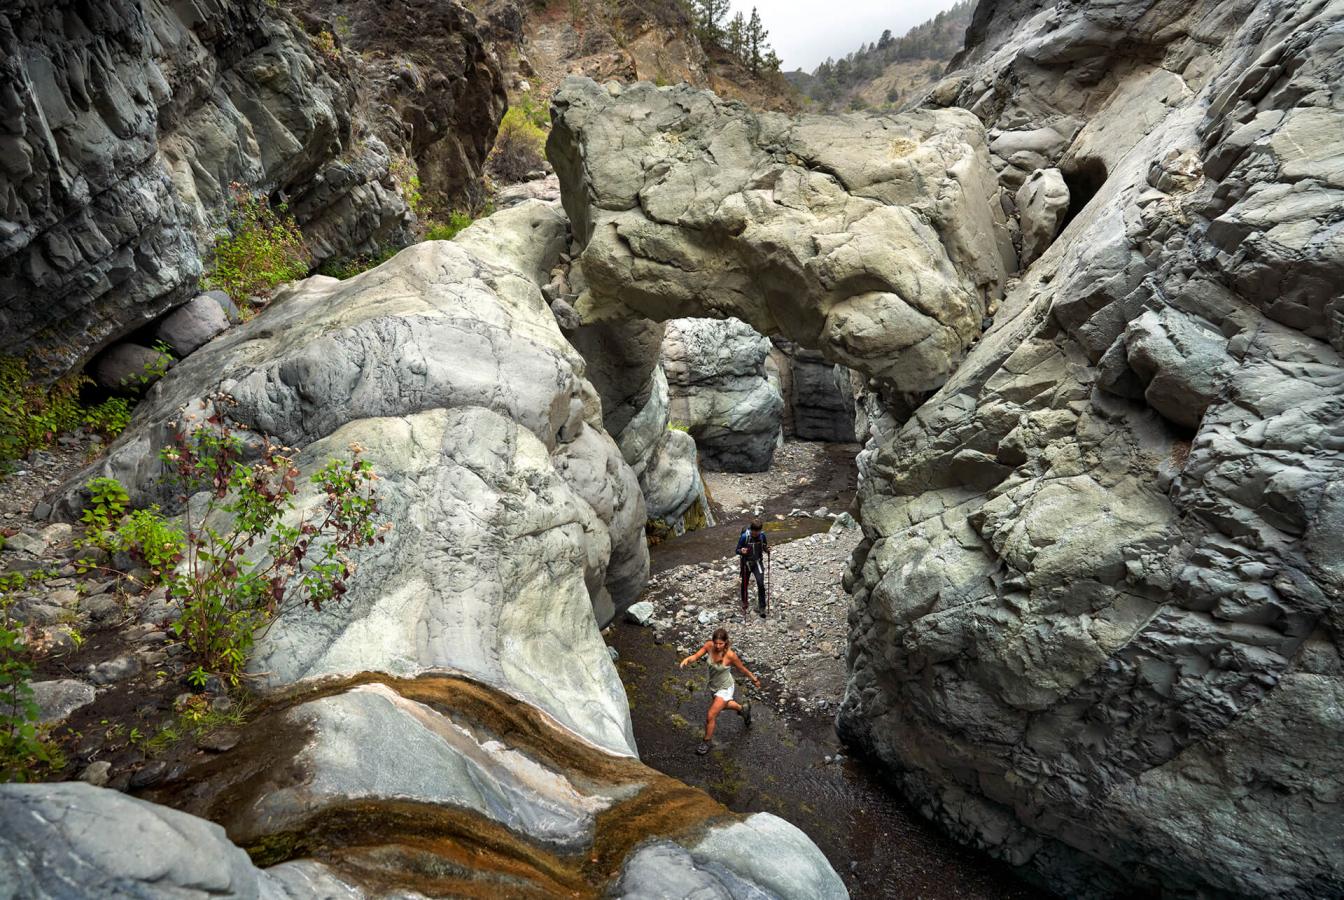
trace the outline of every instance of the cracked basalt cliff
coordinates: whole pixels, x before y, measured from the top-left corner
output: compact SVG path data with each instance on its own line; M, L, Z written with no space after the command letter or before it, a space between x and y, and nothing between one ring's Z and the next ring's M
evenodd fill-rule
M501 75L469 12L450 0L340 4L348 42L333 35L320 5L303 8L302 21L281 4L258 0L209 0L188 4L133 0L92 3L20 1L0 13L0 352L34 353L38 366L55 375L77 368L99 349L194 296L202 258L225 214L231 182L285 201L301 227L315 263L408 242L412 215L392 173L396 157L414 161L426 190L450 201L473 192L505 103Z

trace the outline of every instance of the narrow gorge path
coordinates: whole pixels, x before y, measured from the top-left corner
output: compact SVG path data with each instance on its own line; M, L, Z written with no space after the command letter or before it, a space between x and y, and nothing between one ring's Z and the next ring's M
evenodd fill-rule
M617 667L627 691L640 757L645 764L703 790L738 813L771 812L797 825L819 846L855 898L1021 898L1048 896L1018 880L1007 867L950 840L906 805L863 759L850 758L834 732L834 711L844 687L844 647L847 607L839 581L845 560L860 537L854 529L828 534L830 518L789 514L794 510L844 512L856 488L855 446L791 442L780 449L770 472L751 475L707 474L721 524L658 544L652 550L652 578L641 599L654 603L654 619L645 627L623 620L607 630L608 643L619 652ZM703 670L679 670L676 663L720 624L728 628L739 654L763 678L763 692L754 692L753 726L747 730L737 715L720 716L714 749L705 757L695 755L708 703ZM773 616L763 623L753 615L745 624L736 609L735 563L730 557L742 517L759 505L775 546Z

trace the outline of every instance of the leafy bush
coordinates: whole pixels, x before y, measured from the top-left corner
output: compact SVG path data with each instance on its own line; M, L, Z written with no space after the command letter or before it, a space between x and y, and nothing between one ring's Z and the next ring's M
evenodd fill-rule
M512 106L506 111L499 128L494 147L487 162L488 168L495 177L507 183L520 182L542 165L545 133L528 115L523 106Z
M13 357L0 357L0 467L21 458L33 450L49 446L59 435L85 426L109 439L120 433L130 421L130 405L125 399L114 398L90 407L82 406L79 396L80 387L91 382L83 375L68 376L48 387L34 381L24 360Z
M38 723L40 713L31 688L32 669L29 650L22 630L12 619L9 612L16 591L25 586L29 579L19 572L0 576L0 782L27 781L42 769L59 767L62 763L58 753L44 741Z
M450 240L472 223L473 219L470 215L464 212L453 211L446 222L432 222L424 235L426 240Z
M319 269L317 273L342 280L347 279L382 264L394 256L398 252L398 248L391 247L370 255L361 255L341 260L331 260L325 263Z
M308 272L308 257L301 233L293 218L283 208L274 211L263 197L253 195L235 181L230 187L232 198L228 227L231 234L217 240L213 246L211 267L203 281L207 288L224 290L241 309L249 308L252 297L267 297L278 285L306 276Z
M205 509L195 520L187 513L183 561L168 579L170 596L182 605L182 614L174 627L198 662L194 675L202 680L213 671L237 684L257 632L278 614L304 604L316 609L343 596L354 567L348 554L382 539L382 529L374 524L378 506L373 487L376 476L356 444L350 461L332 459L310 478L322 497L315 516L289 526L283 517L294 508L298 471L288 450L264 440L258 461L244 466L242 442L223 418L215 417L209 427L178 437L161 455L184 500L201 489L209 492ZM157 539L166 532L161 528L142 532ZM138 552L150 560L152 549L142 544ZM266 548L264 554L248 552L257 546Z

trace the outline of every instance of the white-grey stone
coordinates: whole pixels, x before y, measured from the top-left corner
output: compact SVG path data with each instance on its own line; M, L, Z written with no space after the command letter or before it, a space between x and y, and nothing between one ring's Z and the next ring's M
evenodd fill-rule
M640 601L628 607L625 613L627 620L635 624L646 626L650 624L655 613L654 604L650 601Z
M1049 168L1034 171L1017 191L1016 202L1021 230L1022 245L1019 255L1019 262L1023 269L1039 258L1054 240L1062 226L1069 209L1069 190L1059 169Z
M33 698L40 710L40 721L44 723L57 723L63 721L74 711L92 702L96 694L95 688L90 684L72 679L52 680L31 682Z

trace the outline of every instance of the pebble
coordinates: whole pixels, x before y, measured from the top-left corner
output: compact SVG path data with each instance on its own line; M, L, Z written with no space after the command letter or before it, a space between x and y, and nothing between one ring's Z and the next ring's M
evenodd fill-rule
M77 779L96 787L103 787L108 784L111 766L110 762L104 761L96 761L89 764L80 774Z
M163 760L152 760L131 775L129 784L132 789L140 789L150 787L163 781L168 771L168 763Z
M241 738L241 734L233 729L221 729L204 736L199 741L199 746L208 752L219 753L227 752L237 746Z

